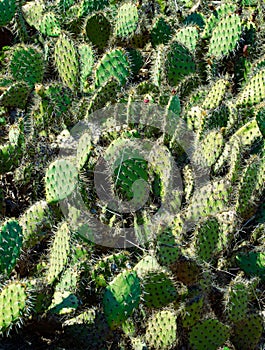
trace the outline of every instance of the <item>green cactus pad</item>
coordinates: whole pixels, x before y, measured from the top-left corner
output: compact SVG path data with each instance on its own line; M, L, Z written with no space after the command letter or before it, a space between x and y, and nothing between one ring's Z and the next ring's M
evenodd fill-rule
M196 151L194 159L194 162L201 166L210 167L215 164L218 158L221 154L224 146L224 141L222 133L219 131L214 130L212 131L211 131L204 137L202 141L198 141L198 143L196 146Z
M3 94L0 95L0 106L9 107L13 107L24 108L26 105L30 92L30 88L27 83L23 82L16 82L11 85L7 87Z
M203 314L204 298L200 295L197 296L188 300L187 301L181 310L182 312L182 323L183 327L191 327L195 325L201 319Z
M77 308L79 304L78 298L72 293L68 291L64 291L62 292L56 291L54 294L52 302L49 308L49 312L53 314L64 315L64 314L68 314L74 312Z
M132 271L125 271L115 277L113 281L107 286L103 298L103 303L104 313L106 317L108 323L111 328L115 328L120 325L133 313L134 309L138 307L140 300L141 290L139 277L138 279L136 272Z
M155 47L161 44L167 44L170 39L172 36L172 30L170 26L166 21L164 17L163 18L162 16L155 19L150 34L151 42L153 47Z
M163 79L163 72L162 67L164 63L163 58L164 60L164 49L163 44L162 46L158 46L157 45L156 50L154 53L154 60L152 68L152 80L155 86L156 85L158 88L161 84Z
M123 162L120 167L116 168L114 171L114 176L115 186L120 194L122 196L128 200L131 200L134 196L138 197L141 202L141 191L144 191L145 187L143 182L143 186L141 186L141 182L138 181L141 180L148 181L147 162L143 160L130 159ZM137 181L137 187L132 185Z
M257 112L256 116L256 120L261 133L262 134L264 139L265 139L265 109L263 108L262 108Z
M104 82L106 82L109 78L114 77L119 81L121 85L125 85L128 80L130 76L130 65L126 57L126 53L121 49L114 49L106 53L99 62L96 68L95 75L95 83L96 87L102 86Z
M115 77L111 77L98 88L94 94L89 104L86 115L86 120L89 116L89 114L101 109L110 103L114 103L116 99L117 95L117 94L121 89L120 83L119 82Z
M16 220L12 220L10 219L4 223L0 228L0 253L1 251L0 260L0 273L9 275L15 266L18 259L20 255L22 247L23 237L22 228Z
M202 106L202 108L207 109L213 109L217 108L222 101L224 97L228 85L228 81L224 79L219 79L212 87L207 96L206 96Z
M144 257L135 265L133 270L136 271L137 275L139 278L143 278L149 271L153 271L158 270L161 268L158 262L155 257L150 255L147 255Z
M214 29L222 19L234 13L236 9L236 5L232 2L228 2L228 3L221 4L210 16L206 22L203 33L202 34L202 38L208 38L211 36Z
M1 15L0 20L0 27L7 25L11 21L15 14L17 9L17 4L16 0L1 0L0 3L0 11Z
M236 256L238 266L245 272L247 276L257 276L261 278L263 280L265 280L265 254L261 252L253 252L255 251L247 253L242 253Z
M191 202L188 207L185 216L187 220L196 220L205 216L220 212L226 209L229 204L231 193L231 185L229 181L223 180L221 181L216 181L212 183L206 185L196 191L195 192L192 197Z
M104 14L100 12L95 14L94 14L87 18L85 22L85 27L84 32L86 40L87 39L100 50L103 50L106 46L109 40L111 33L111 25L109 21L104 15Z
M246 281L232 281L228 289L225 294L225 305L226 313L228 317L231 322L236 323L246 318L248 310L248 287Z
M192 349L197 350L215 350L219 347L222 346L229 336L229 327L223 324L216 319L207 319L200 322L193 326L189 335L189 341Z
M59 21L56 16L53 12L46 12L41 18L39 25L39 29L42 34L52 37L56 37L60 35L61 31L61 27Z
M255 158L250 160L248 164L247 164L241 177L235 207L236 212L242 217L247 217L245 216L251 217L251 213L253 212L252 198L253 192L257 183L257 179L259 166L258 160Z
M9 66L9 71L13 78L16 80L24 81L26 83L31 87L32 87L37 83L43 82L42 81L44 73L44 61L42 52L37 48L31 45L20 44L20 45L15 46L11 53L10 61Z
M73 91L78 88L79 84L79 66L78 55L77 50L73 41L70 37L63 32L59 37L55 45L54 50L54 61L60 76L65 85L69 87Z
M210 40L208 51L208 55L218 60L227 55L234 50L240 38L242 32L242 28L241 19L237 14L231 14L220 21L217 25L213 31L212 36ZM225 40L222 39L225 34Z
M253 76L245 86L239 95L236 101L236 106L251 106L261 102L265 97L265 83L264 85L265 79L265 69L261 69L258 73Z
M262 333L264 330L264 316L256 314L251 315L246 315L245 319L235 324L231 338L232 342L237 347L235 348L244 350L255 349L257 345L260 340Z
M199 34L197 28L193 26L186 26L188 27L181 28L176 34L174 38L179 42L189 49L191 52L195 51L198 39L199 39Z
M184 24L189 26L190 25L197 26L201 29L203 29L206 23L206 19L202 13L198 12L194 12L190 14L184 19Z
M137 27L138 23L138 11L136 5L135 5L131 3L125 3L119 7L117 14L114 30L114 35L123 39L129 38L135 31Z
M22 10L23 16L28 24L33 27L34 27L38 30L40 30L40 26L43 14L43 13L45 9L44 3L40 2L33 1L29 1L22 6Z
M159 271L151 271L146 274L143 278L142 284L144 304L150 308L158 308L166 306L175 300L178 295L176 288L172 280L168 277L166 273L158 270Z
M152 348L157 349L162 349L166 350L177 344L178 340L177 335L177 331L176 316L174 312L170 310L163 310L156 313L148 320L145 337L146 341Z
M80 74L81 86L82 90L85 90L87 86L88 85L87 80L91 74L94 63L94 56L93 51L91 46L87 44L80 44L78 48L79 57L80 61Z
M107 286L107 281L112 275L114 273L122 268L126 268L126 262L128 262L128 258L129 258L128 254L124 253L116 253L118 254L114 254L104 257L97 263L93 266L91 274L91 277L98 287L101 286Z
M78 181L78 173L75 167L70 161L62 159L58 159L50 164L46 172L45 179L45 183L46 201L49 203L57 202L64 199L73 192L77 185Z
M28 292L26 283L21 282L13 280L15 281L9 281L6 285L2 286L0 293L0 334L8 333L10 329L14 326L20 326L23 321L23 319L27 317L30 311L30 296Z
M126 51L128 58L128 59L130 63L131 71L134 74L132 75L137 75L142 67L144 63L143 57L140 51L141 50L139 50L132 48L127 48Z
M196 242L194 245L194 248L199 259L205 261L209 261L213 258L214 254L220 250L219 246L219 242L221 234L218 220L215 218L208 218L201 224L195 232Z
M171 86L177 85L183 78L187 76L196 72L196 66L192 55L188 49L177 42L172 42L168 51L165 66L166 64L166 74L168 82Z
M167 266L175 262L178 258L181 252L178 242L177 238L170 229L166 229L168 230L164 231L158 235L156 240L157 242L157 248L156 246L157 251L156 255L158 260L161 265L163 265Z
M96 11L98 11L103 10L107 5L108 7L109 1L107 0L82 0L79 6L79 17L87 16L88 15Z
M50 250L49 262L48 269L46 275L47 283L50 284L54 282L54 281L59 275L65 267L68 259L68 255L70 251L70 247L71 233L66 223L62 223L58 230L56 231Z
M47 204L45 201L39 201L34 204L27 209L19 219L19 223L23 228L23 244L28 247L29 246L33 246L42 240L45 236L45 232L42 232L42 229L46 226L50 226L51 217L51 213Z

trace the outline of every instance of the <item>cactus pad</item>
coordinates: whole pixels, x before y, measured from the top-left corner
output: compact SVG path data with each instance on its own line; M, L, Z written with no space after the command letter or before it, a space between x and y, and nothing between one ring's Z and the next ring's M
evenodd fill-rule
M177 344L178 339L177 338L177 330L176 317L173 311L167 310L163 310L154 314L148 321L145 337L147 342L152 348L159 349L168 349Z
M134 309L138 307L140 300L141 290L140 285L140 281L135 272L125 271L115 277L113 281L107 286L103 298L103 303L104 313L106 317L108 323L111 328L114 328L120 325L133 313Z

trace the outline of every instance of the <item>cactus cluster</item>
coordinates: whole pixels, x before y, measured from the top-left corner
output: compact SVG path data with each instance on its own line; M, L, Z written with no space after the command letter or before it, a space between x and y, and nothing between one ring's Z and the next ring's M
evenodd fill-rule
M171 0L134 1L114 0L84 0L28 1L0 0L0 54L0 349L11 349L31 343L34 348L75 349L127 349L262 350L265 343L265 109L264 105L265 93L265 7L262 0L219 1Z

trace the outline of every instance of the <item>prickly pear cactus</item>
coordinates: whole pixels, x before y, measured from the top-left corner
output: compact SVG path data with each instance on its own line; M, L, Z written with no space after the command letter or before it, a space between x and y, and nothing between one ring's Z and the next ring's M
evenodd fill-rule
M6 349L51 347L66 349L150 349L246 350L263 349L265 342L264 324L265 228L265 138L264 98L265 94L264 5L262 0L227 1L163 0L142 1L126 0L70 0L40 1L0 0L0 295L0 347Z
M16 1L14 0L2 0L0 4L0 11L1 15L0 22L0 27L7 25L11 21L14 16L16 12L17 7L16 6Z
M229 335L229 328L225 325L220 322L216 319L207 319L197 323L196 325L192 327L189 337L190 344L193 349L200 350L205 349L205 348L214 350L223 345L226 340L228 339Z
M118 326L129 317L138 306L140 301L141 292L140 281L135 272L125 271L117 276L106 288L103 298L103 303L104 313L109 324L112 329Z
M16 220L8 220L1 226L0 237L0 249L1 253L0 264L0 270L1 274L5 274L9 275L15 266L21 252L23 239L23 235L22 228Z
M29 85L30 87L34 87L34 84L41 83L43 78L44 72L44 62L43 55L40 49L31 45L26 45L22 44L17 46L12 50L10 60L9 67L9 71L13 78L14 79L19 81L23 81Z
M173 346L173 345L177 345L177 330L176 317L174 313L170 310L164 310L158 312L154 314L148 322L145 336L147 344L154 348L159 349L167 349Z
M54 50L54 56L55 64L58 70L58 72L62 80L71 90L75 90L79 84L79 67L77 50L73 41L66 33L62 33L59 37L56 43Z
M8 333L12 327L16 326L20 326L23 322L23 318L27 317L31 308L30 295L26 285L24 283L14 280L9 282L1 287L0 296L0 304L1 308L0 319L0 334Z
M137 27L138 21L138 11L136 5L128 3L124 3L118 10L115 26L114 31L114 35L123 39L127 38L133 34Z
M77 169L71 162L63 159L59 159L50 164L46 172L45 181L46 199L48 203L57 202L65 198L73 192L77 185L78 178L78 174Z

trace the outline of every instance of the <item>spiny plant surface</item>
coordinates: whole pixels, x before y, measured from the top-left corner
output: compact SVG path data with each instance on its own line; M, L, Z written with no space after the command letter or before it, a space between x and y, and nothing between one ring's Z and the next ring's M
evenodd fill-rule
M265 51L265 6L263 0L216 1L174 0L74 0L36 1L0 0L0 349L108 349L263 350L265 345Z

